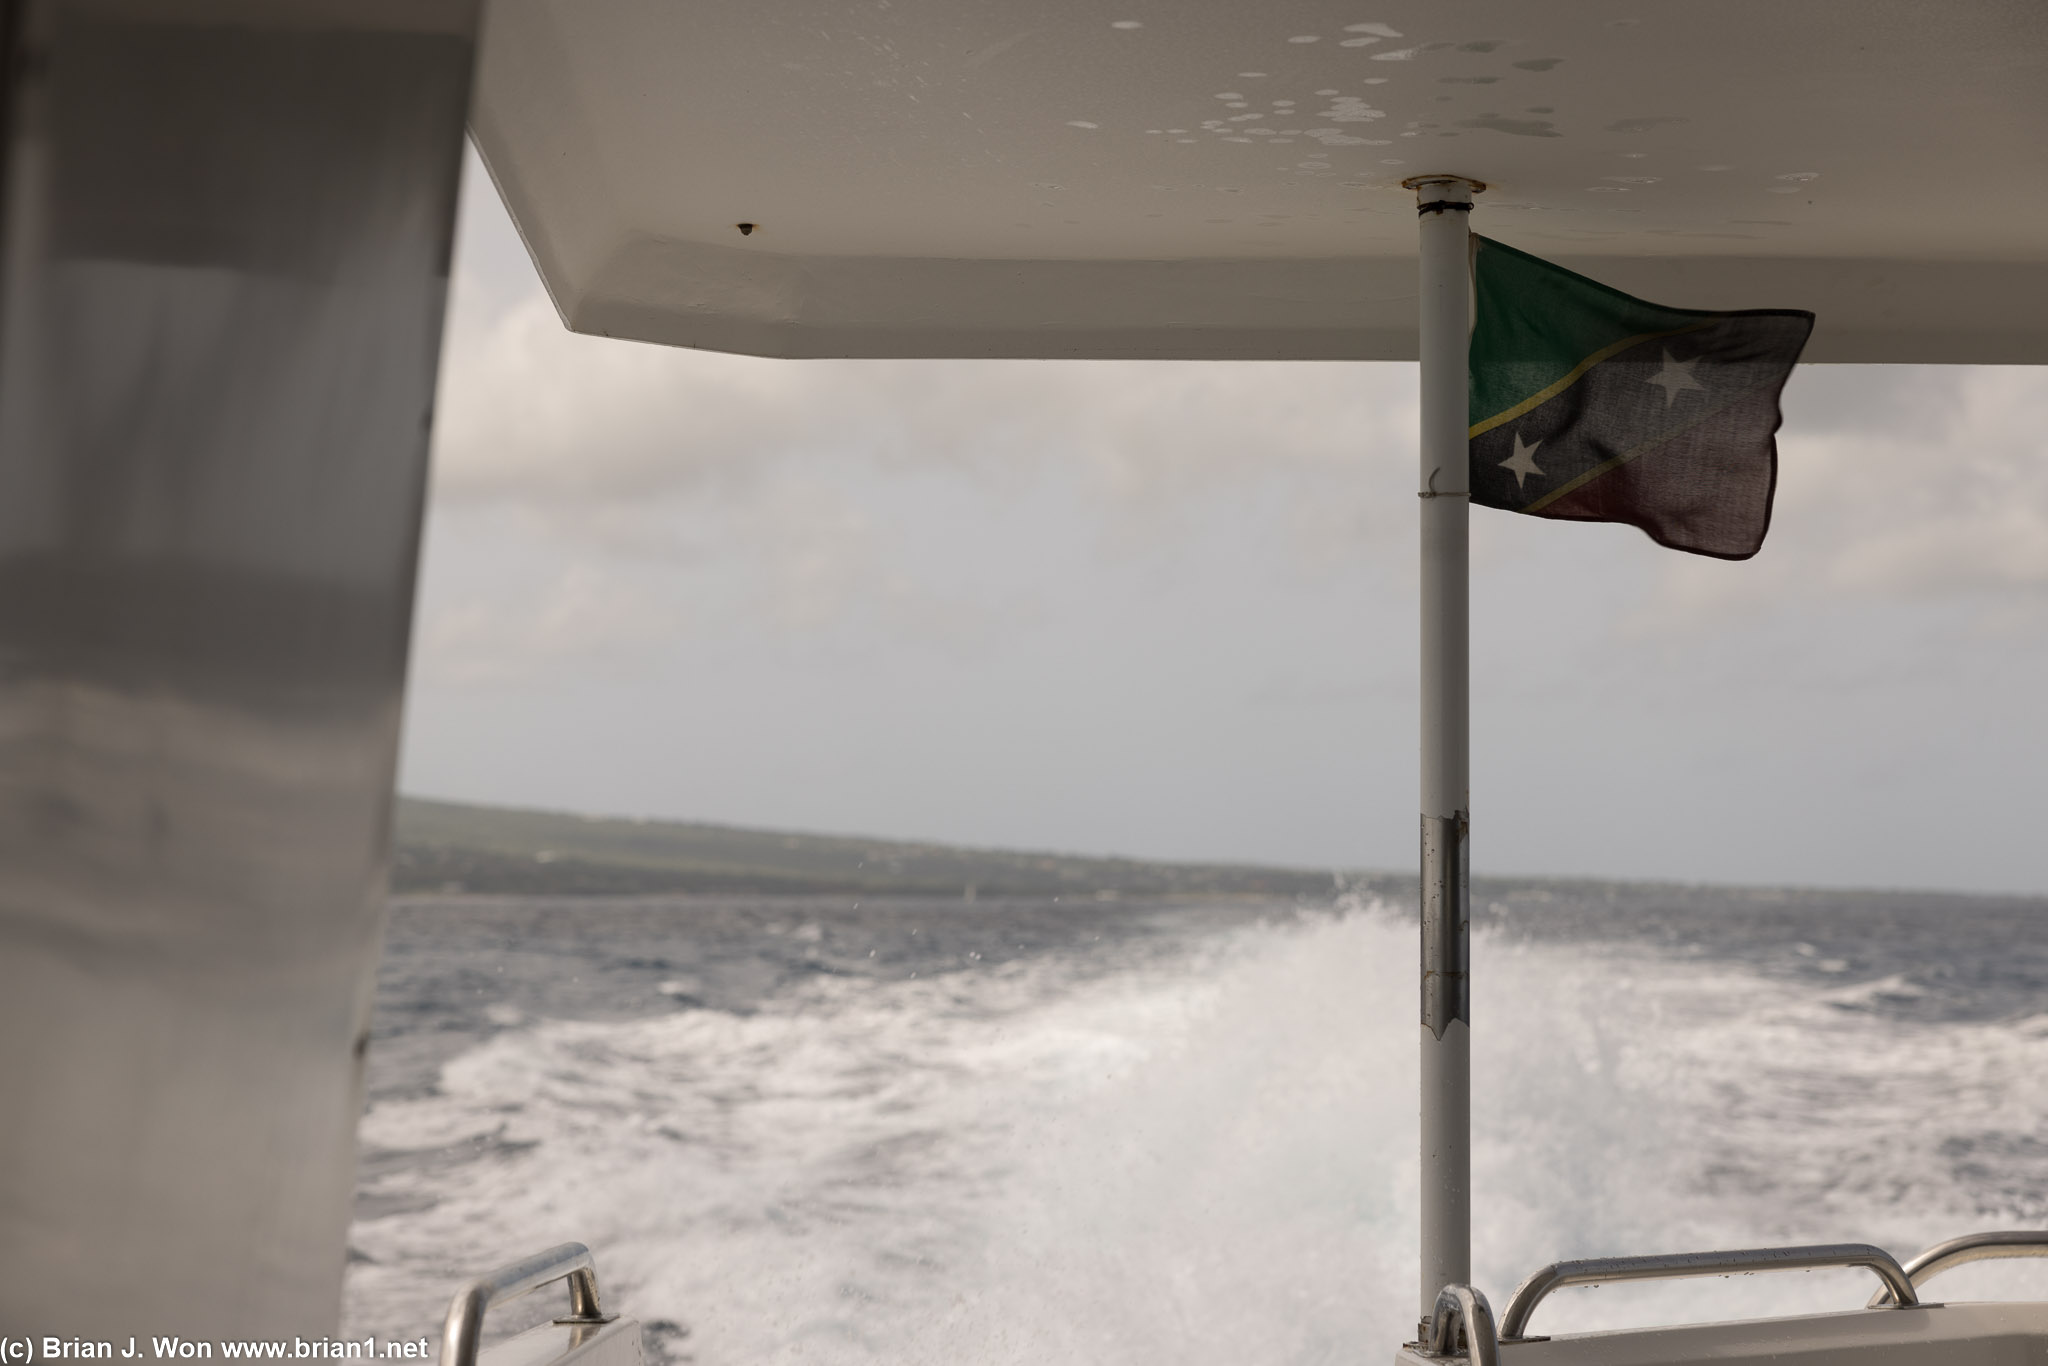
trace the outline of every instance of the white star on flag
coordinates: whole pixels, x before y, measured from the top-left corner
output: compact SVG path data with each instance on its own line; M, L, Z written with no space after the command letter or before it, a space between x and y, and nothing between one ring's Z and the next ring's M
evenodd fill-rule
M1500 463L1500 467L1516 473L1518 493L1523 489L1527 476L1532 475L1542 476L1544 472L1534 464L1533 453L1544 443L1540 441L1525 446L1517 430L1513 435L1513 449L1510 457Z
M1661 386L1665 391L1667 408L1673 403L1680 392L1687 390L1703 390L1707 388L1692 375L1692 367L1698 363L1698 357L1682 362L1675 359L1667 348L1663 353L1663 366L1657 374L1648 378L1645 382Z

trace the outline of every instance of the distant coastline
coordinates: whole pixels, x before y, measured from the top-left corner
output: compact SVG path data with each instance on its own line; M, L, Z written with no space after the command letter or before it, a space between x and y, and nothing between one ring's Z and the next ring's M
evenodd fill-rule
M1241 864L1166 863L758 830L687 822L607 818L525 809L488 807L400 797L391 883L394 894L625 896L698 893L931 895L956 898L1073 896L1108 901L1131 897L1211 895L1327 898L1370 875Z
M852 895L942 897L963 901L1003 897L1117 900L1184 897L1268 898L1324 903L1346 893L1412 908L1418 883L1414 871L1294 868L1253 864L1164 862L775 831L690 822L608 817L399 797L390 890L397 896L643 897L677 895ZM1915 906L1933 899L2030 907L2048 914L2048 897L2035 893L1862 886L1799 886L1509 873L1473 876L1474 922L1493 919L1492 900L1655 892L1673 906L1741 889L1790 904L1833 903L1846 896L1869 905Z

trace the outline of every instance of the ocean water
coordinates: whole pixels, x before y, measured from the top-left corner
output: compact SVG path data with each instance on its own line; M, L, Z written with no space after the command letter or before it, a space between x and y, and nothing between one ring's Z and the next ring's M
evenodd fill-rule
M1326 1363L1384 1360L1415 1322L1417 959L1410 894L1364 885L1319 904L696 898L634 901L418 900L396 906L380 983L345 1312L346 1334L433 1335L456 1285L496 1263L569 1239L594 1248L607 1305L643 1319L651 1358L676 1363ZM1475 1278L1499 1307L1521 1276L1556 1258L1820 1241L1874 1241L1901 1255L1976 1228L2048 1226L2048 902L1952 896L1534 883L1482 885L1474 898ZM1822 1272L1563 1292L1538 1311L1538 1332L1853 1307L1875 1286L1863 1272ZM2048 1297L2048 1261L1968 1266L1937 1282L1939 1298ZM558 1311L553 1290L492 1316L500 1333Z

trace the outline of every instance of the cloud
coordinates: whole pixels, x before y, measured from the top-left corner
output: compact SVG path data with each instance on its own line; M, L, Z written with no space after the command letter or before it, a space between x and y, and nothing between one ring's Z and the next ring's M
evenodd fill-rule
M566 332L544 299L532 295L497 318L453 329L437 424L436 497L446 502L527 501L556 506L631 505L646 498L751 476L765 463L875 436L874 397L839 374L801 375L798 367L584 337Z
M861 598L875 596L888 580L901 578L888 572L874 524L863 506L840 490L817 481L782 479L747 507L741 536L762 554L765 571L758 602L779 624L792 630L816 629L845 616Z
M506 231L471 255L455 301L437 434L435 511L444 526L485 516L570 560L675 565L732 580L727 605L801 633L860 623L889 632L966 628L988 587L913 561L930 517L999 524L1031 506L1052 519L1091 524L1096 558L1203 554L1221 519L1240 513L1283 539L1297 566L1313 574L1368 562L1405 577L1412 568L1415 387L1412 366L1290 363L781 361L684 351L570 334L560 324ZM1758 560L1734 566L1659 552L1644 561L1588 528L1541 527L1574 543L1553 552L1631 574L1637 599L1625 629L1664 630L1795 601L1962 597L1999 619L2031 620L2011 605L2048 581L2048 375L2034 368L1805 367L1789 388L1773 534ZM1478 573L1509 572L1535 545L1483 512L1473 542Z
M752 515L758 523L778 506L816 532L819 505L788 493L792 477L858 468L877 478L938 471L998 495L1044 479L1074 479L1105 504L1140 520L1180 500L1280 486L1300 492L1304 522L1367 538L1406 528L1405 493L1415 427L1412 368L1324 364L1045 362L792 362L681 351L568 334L537 294L456 336L443 386L435 496L446 506L512 502L604 542L632 542L650 504L673 498L747 500L780 485ZM1920 592L2038 584L2048 579L2048 380L2031 368L1810 367L1796 375L1789 395L1776 523L1761 577L1853 591ZM794 539L805 529L760 526L766 536Z
M651 496L749 484L790 463L866 461L881 471L944 469L999 483L1059 470L1085 477L1105 496L1139 503L1276 474L1361 472L1376 458L1406 469L1414 424L1412 369L1404 366L977 361L781 361L676 350L569 334L538 295L491 318L458 319L442 384L436 495L452 502L537 499L567 506L638 502Z
M884 638L964 650L1044 617L1055 580L1089 575L1088 563L1199 559L1222 525L1258 520L1297 567L1315 574L1377 554L1408 562L1415 416L1413 367L1065 362L792 362L677 350L570 334L535 290L491 308L456 306L442 384L433 493L436 539L514 559L523 543L530 555L598 567L619 583L638 578L690 610L616 632L652 646L676 631ZM422 648L429 660L465 657L464 677L514 677L541 666L561 631L532 637L519 587L482 578L437 590L423 612Z
M577 562L560 567L537 593L475 594L427 609L420 634L420 670L428 681L458 684L487 684L532 677L558 666L584 669L611 656L635 653L674 635L681 624L679 606L640 582L605 565Z
M1893 429L1824 435L1797 445L1799 458L1787 482L1791 508L1827 531L1821 555L1828 583L1849 591L1916 594L2037 588L2048 581L2048 384L2037 369L1975 367L1947 375L1950 402L1924 403L1918 413L1941 424L1936 430Z

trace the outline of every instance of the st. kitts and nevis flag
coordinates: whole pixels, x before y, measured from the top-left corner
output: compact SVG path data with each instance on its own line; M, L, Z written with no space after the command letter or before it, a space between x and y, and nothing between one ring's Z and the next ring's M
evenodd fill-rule
M1757 553L1768 529L1776 480L1780 394L1813 326L1813 314L1799 310L1695 311L1650 304L1490 239L1475 236L1476 319L1470 347L1470 494L1474 503L1548 518L1629 523L1667 547L1730 560Z

